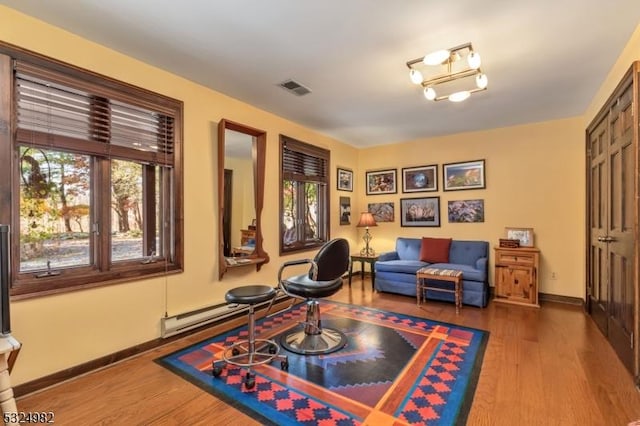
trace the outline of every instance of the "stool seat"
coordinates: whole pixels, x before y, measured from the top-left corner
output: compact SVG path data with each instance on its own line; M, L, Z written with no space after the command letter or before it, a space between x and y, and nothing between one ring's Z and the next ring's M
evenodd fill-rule
M248 286L237 287L230 290L225 294L225 299L227 303L252 305L268 301L274 298L276 292L276 288L266 285L252 285Z

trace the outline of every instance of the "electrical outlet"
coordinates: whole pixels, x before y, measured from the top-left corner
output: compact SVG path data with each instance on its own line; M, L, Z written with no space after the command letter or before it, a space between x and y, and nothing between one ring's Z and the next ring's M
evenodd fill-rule
M552 272L551 274L551 278L552 280L556 280L557 278L556 272Z

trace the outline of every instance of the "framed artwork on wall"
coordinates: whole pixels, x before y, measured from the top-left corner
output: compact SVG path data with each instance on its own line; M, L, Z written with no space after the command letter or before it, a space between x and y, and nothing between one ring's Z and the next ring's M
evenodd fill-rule
M440 227L440 197L435 197L413 198L406 198L400 199L401 223L402 227Z
M348 169L342 168L337 168L337 190L353 192L353 171Z
M484 199L477 199L475 200L464 200L448 201L448 219L450 223L473 223L484 222Z
M402 168L402 179L403 187L402 191L405 193L437 191L438 189L437 176L437 165L431 165L427 166L420 166L408 168Z
M389 194L396 193L397 191L396 183L397 177L397 169L387 169L389 170L370 171L366 172L366 195Z
M478 160L474 161L443 164L443 179L444 191L479 189L483 189L486 187L485 176L485 160Z
M372 214L377 223L384 222L394 222L395 219L394 214L394 202L387 202L383 203L368 203L368 212Z
M506 239L516 239L520 241L520 247L534 247L534 237L533 228L525 228L505 227Z
M349 225L350 223L351 208L350 203L350 197L339 197L340 213L340 225Z

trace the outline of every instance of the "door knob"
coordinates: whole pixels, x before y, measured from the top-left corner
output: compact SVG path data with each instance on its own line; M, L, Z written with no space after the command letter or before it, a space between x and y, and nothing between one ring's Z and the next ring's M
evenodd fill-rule
M611 242L615 242L616 240L615 238L610 236L607 236L603 238L603 241L608 243Z

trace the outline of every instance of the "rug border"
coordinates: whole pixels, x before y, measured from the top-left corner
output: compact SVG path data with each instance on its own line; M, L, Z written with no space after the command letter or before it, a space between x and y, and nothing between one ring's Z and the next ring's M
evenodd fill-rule
M475 394L490 334L488 330L471 327L413 315L337 301L329 300L324 300L323 303L330 303L343 306L352 306L369 311L427 320L436 324L454 326L459 329L471 330L481 335L477 344L477 354L471 367L471 372L465 387L465 392L452 424L464 426L467 421ZM278 426L279 424L270 419L251 406L243 403L220 390L198 380L193 380L188 373L165 360L187 349L201 344L211 339L235 332L246 327L246 323L218 334L205 338L152 360L157 364L169 370L191 384L212 395L251 418L269 426ZM295 305L275 313L273 315L292 309ZM263 317L259 320L267 319Z

